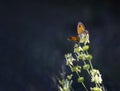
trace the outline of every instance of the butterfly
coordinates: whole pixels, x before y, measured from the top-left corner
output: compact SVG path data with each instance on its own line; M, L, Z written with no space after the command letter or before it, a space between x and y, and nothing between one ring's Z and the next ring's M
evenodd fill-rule
M84 36L82 35L87 35L89 33L87 32L89 31L85 30L85 26L82 24L84 23L78 22L77 29L77 34L79 35L75 36L70 36L68 39L68 40L76 42L80 42L80 39Z

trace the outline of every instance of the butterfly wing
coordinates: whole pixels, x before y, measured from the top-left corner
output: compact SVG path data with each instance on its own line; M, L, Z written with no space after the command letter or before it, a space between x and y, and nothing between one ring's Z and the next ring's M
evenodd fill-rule
M79 38L75 36L70 36L68 39L68 40L78 42L79 40Z
M84 23L79 22L77 26L77 32L79 36L85 29L84 25L82 24Z
M79 42L80 40L80 36L79 35L85 31L85 27L84 26L80 21L77 26L77 30L78 36L72 36L68 38L68 40L76 42Z

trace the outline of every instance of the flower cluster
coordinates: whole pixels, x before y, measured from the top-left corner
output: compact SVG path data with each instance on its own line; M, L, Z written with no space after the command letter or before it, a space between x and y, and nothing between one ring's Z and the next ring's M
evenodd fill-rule
M83 30L85 31L83 32L79 35L80 40L79 43L84 43L85 44L90 43L89 39L89 35L87 30Z
M101 74L100 74L99 70L94 69L90 70L92 80L91 78L91 82L95 82L97 84L101 84L102 82Z
M71 86L73 81L72 80L72 76L74 75L71 74L69 75L67 75L66 79L64 74L63 76L62 74L62 78L60 79L58 79L59 84L58 87L59 91L72 91L72 86Z
M91 91L103 91L102 80L101 74L100 73L98 69L94 69L92 65L92 61L91 63L93 57L92 56L92 55L88 53L89 47L89 42L90 44L89 38L89 34L87 30L84 31L77 37L80 38L78 42L75 42L74 49L74 53L72 54L73 53L69 53L65 54L66 64L70 69L72 73L74 72L76 73L78 77L77 79L78 83L81 83L85 89L86 91L90 90ZM72 79L71 81L72 77L71 75L71 77L68 81L68 77L66 81L66 78L62 83L61 81L59 82L62 86L63 87L59 87L60 91L71 91L70 87L71 89ZM81 75L82 70L85 70L88 74L90 77L92 85L94 83L95 85L93 87L87 88L84 83L85 78L83 78L85 77ZM77 64L75 63L79 63L79 65Z

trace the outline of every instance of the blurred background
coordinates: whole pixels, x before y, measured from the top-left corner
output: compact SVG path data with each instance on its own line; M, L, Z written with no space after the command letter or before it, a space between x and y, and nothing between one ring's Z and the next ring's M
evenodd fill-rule
M67 40L69 36L77 34L76 29L77 23L81 20L90 34L90 40L91 42L90 47L91 47L89 52L93 55L93 59L92 63L95 68L100 69L103 78L103 82L108 91L120 91L120 32L120 3L116 0L58 0L46 0L36 1L38 0L30 1L26 1L22 0L16 1L0 1L0 91L57 91L57 85L53 82L52 78L53 78L59 75L61 71L61 66L65 63L64 55L65 53L72 52L74 43ZM79 90L76 85L76 91L84 91L81 87Z

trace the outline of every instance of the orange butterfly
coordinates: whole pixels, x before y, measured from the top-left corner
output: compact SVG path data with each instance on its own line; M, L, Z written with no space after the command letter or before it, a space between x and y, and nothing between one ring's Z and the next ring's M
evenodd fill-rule
M75 42L79 42L82 34L88 34L88 33L87 29L86 31L84 26L83 23L79 22L77 26L77 34L79 35L75 36L71 36L67 39Z

